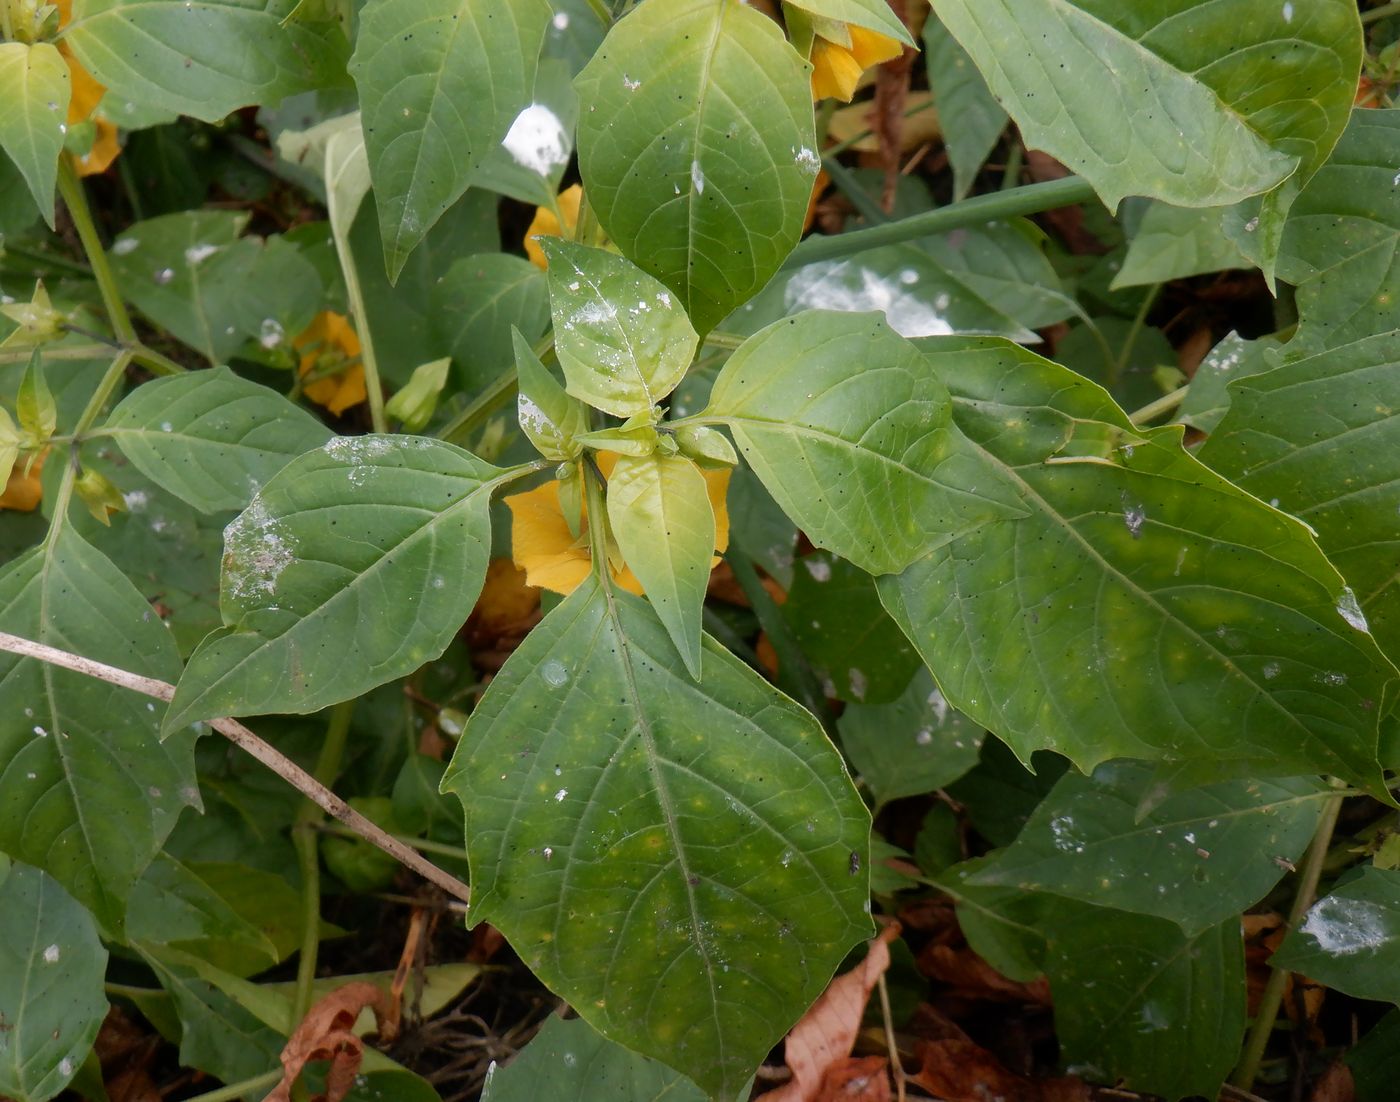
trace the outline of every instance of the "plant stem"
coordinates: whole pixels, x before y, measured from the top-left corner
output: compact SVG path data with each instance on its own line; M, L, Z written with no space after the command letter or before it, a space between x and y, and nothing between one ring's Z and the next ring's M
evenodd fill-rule
M436 854L462 860L468 860L468 853L463 847L403 834L393 834L392 837L420 852ZM324 823L317 826L319 832L353 839L360 838L357 833L333 823Z
M613 19L612 13L608 7L604 0L586 0L589 7L605 28L609 27L612 23Z
M186 373L187 369L182 365L161 353L141 343L131 350L134 361L159 376L166 376Z
M110 354L112 349L110 344L69 345L43 349L43 358L47 361L67 361L104 358ZM27 363L32 353L32 348L15 348L11 349L0 349L0 364Z
M1400 14L1400 2L1393 2L1384 4L1361 14L1361 21L1363 25L1372 23L1392 15Z
M267 1072L255 1077L188 1098L184 1102L236 1102L247 1094L258 1092L277 1083L283 1076L281 1069Z
M1266 984L1239 1063L1230 1079L1232 1085L1247 1090L1252 1087L1278 1015L1289 973L1286 969L1274 967ZM1330 796L1323 807L1315 836L1299 875L1298 887L1287 919L1288 930L1296 929L1313 901L1345 793L1337 792Z
M1174 410L1181 405L1185 398L1189 387L1182 386L1156 399L1130 414L1129 419L1136 425L1143 425L1152 421L1161 416Z
M1023 165L1024 155L1024 149L1018 135L1012 139L1005 164L1001 186L1001 191L1007 191L1018 186Z
M823 167L834 184L850 201L860 215L872 226L885 225L890 222L890 218L871 195L863 189L850 170L833 157L823 157Z
M844 257L882 245L897 243L995 220L1022 216L1090 200L1095 194L1090 184L1076 175L1060 179L1022 186L1003 191L981 195L903 219L838 235L809 237L792 252L782 267L788 269L819 261Z
M91 278L93 273L90 267L74 260L35 249L30 249L6 243L4 251L7 256L27 260L35 264L63 270L81 276Z
M355 323L355 330L360 346L372 428L375 433L387 433L387 421L384 406L384 399L373 338L354 256L348 241L342 241L342 235L334 234L336 250L347 292L349 307Z
M74 170L70 158L60 157L57 180L59 192L68 209L96 280L107 312L117 338L124 345L133 346L138 343L135 331L96 228L82 185Z
M333 792L242 724L230 718L208 720L208 725L273 771L362 838L389 854L452 896L466 902L471 897L468 886L424 858L351 807ZM174 686L166 682L136 674L6 632L0 632L0 650L59 666L167 702L174 697Z
M317 831L325 819L321 808L308 797L298 809L292 828L292 840L297 853L302 885L302 933L292 1017L287 1026L290 1033L310 1010L318 954L320 930L320 888ZM313 776L329 790L338 776L354 710L354 699L337 704L331 709L325 738L321 746Z
M1126 368L1137 340L1145 324L1146 318L1162 287L1161 282L1152 286L1145 295L1135 316L1118 355L1112 365L1107 382L1110 388L1117 384Z

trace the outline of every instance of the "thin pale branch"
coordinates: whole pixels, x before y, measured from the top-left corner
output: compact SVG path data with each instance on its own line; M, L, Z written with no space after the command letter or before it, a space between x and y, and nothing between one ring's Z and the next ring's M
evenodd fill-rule
M469 887L390 835L350 806L332 791L239 722L230 718L209 720L210 726L270 769L359 836L392 856L404 865L460 900L469 901ZM175 688L169 683L133 673L14 635L0 631L0 650L65 668L167 702L173 698Z

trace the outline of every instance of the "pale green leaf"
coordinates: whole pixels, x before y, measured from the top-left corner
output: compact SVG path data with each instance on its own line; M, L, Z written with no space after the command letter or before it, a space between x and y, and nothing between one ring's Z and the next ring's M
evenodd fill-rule
M923 27L924 59L945 146L953 172L955 200L964 198L969 193L978 173L1007 125L1008 114L991 93L985 80L964 48L948 32L936 14L931 13Z
M378 210L386 269L394 282L408 256L448 208L459 199L488 154L505 138L514 119L529 103L545 31L553 12L546 0L409 0L372 0L362 10L350 69L359 90L363 129Z
M1290 932L1271 960L1273 965L1302 973L1322 985L1361 999L1400 1002L1400 887L1400 870L1363 867L1359 875L1335 888L1311 907L1301 925Z
M518 331L512 328L518 381L517 410L518 423L537 450L546 458L560 460L577 457L581 447L574 441L587 426L586 408L568 396L564 389L544 366L527 341Z
M679 670L668 634L648 604L629 595L605 592L590 578L534 629L492 682L473 715L444 783L463 800L473 885L471 919L499 927L533 971L607 1038L685 1072L710 1094L736 1094L770 1048L819 994L848 950L870 931L867 913L869 816L816 721L711 640L705 642L704 679L698 685ZM772 798L780 777L785 797Z
M0 970L0 1012L4 1041L0 1046L0 1093L19 1102L44 1102L66 1088L89 1051L108 1009L103 987L107 956L92 916L52 878L36 868L16 863L6 872L0 868Z
M227 530L220 599L226 627L208 636L189 660L167 717L166 730L211 716L276 712L310 713L408 673L441 654L465 620L481 588L490 548L488 498L503 472L451 445L426 438L371 435L333 438L321 449L297 457L266 485Z
M727 423L742 454L780 505L818 547L825 547L873 574L900 570L950 533L992 515L1016 515L1019 508L990 475L976 485L976 468L955 451L951 434L949 391L927 368L921 355L874 314L810 312L773 324L747 341L728 361L714 384L706 417Z
M193 769L193 740L187 731L161 745L157 738L162 707L138 694L76 672L6 653L0 662L0 805L23 812L0 815L0 851L47 871L97 916L107 930L121 933L128 895L186 807L200 805ZM104 556L64 524L47 542L0 571L0 629L136 673L173 682L180 665L169 633L134 586Z
M591 248L551 237L540 242L549 260L550 305L555 329L555 348L570 394L605 412L624 417L647 411L673 390L691 364L699 339L688 318L664 285L627 260L605 250Z
M607 508L610 528L626 563L639 580L692 677L701 681L701 619L715 545L716 522L703 475L689 458L654 453L643 457L622 456L616 463L607 483Z
M154 380L137 388L114 409L104 433L114 438L124 454L152 481L204 512L244 508L255 493L292 458L325 443L333 434L317 420L272 390L241 378L223 367Z
M772 20L746 5L708 0L675 0L662 4L642 4L615 25L597 54L575 83L585 109L578 127L579 162L589 202L608 235L629 258L676 291L696 328L704 334L766 283L798 241L820 160L817 154L808 69Z
M1183 452L1179 427L1137 430L1101 388L1065 369L1003 342L925 341L927 367L952 390L960 446L984 471L977 484L996 476L1014 482L1030 515L987 523L931 548L902 575L880 580L882 598L923 656L950 702L1006 740L1024 761L1036 747L1053 747L1087 771L1110 757L1234 762L1265 776L1330 771L1374 788L1377 724L1395 671L1349 614L1346 585L1303 526L1230 485Z
M497 1068L487 1076L481 1102L556 1102L569 1098L605 1097L624 1102L709 1102L710 1097L671 1068L603 1038L582 1019L576 1018L566 1021L552 1015L522 1053L505 1068Z
M1152 769L1143 765L1123 762L1101 765L1091 778L1068 772L1035 811L1013 845L1000 853L988 870L972 877L970 882L1041 891L1174 921L1190 937L1251 907L1282 877L1286 864L1299 858L1313 836L1326 789L1314 780L1230 781L1173 795L1143 813L1141 803L1151 793Z
M0 113L0 148L21 172L40 211L51 228L54 224L54 192L59 156L63 146L71 84L68 68L58 50L50 43L0 42L0 101L6 105Z
M911 46L915 44L907 29L890 7L887 0L789 0L792 6L819 17L850 24L875 31Z
M1209 207L1181 207L1155 201L1150 205L1138 224L1121 267L1111 284L1112 289L1152 284L1233 268L1247 268L1253 265L1222 230L1221 209Z
M64 29L64 39L86 68L109 90L107 100L131 111L189 115L215 123L239 107L277 102L290 95L343 81L346 52L345 34L336 26L296 23L281 25L297 0L74 0L72 21Z

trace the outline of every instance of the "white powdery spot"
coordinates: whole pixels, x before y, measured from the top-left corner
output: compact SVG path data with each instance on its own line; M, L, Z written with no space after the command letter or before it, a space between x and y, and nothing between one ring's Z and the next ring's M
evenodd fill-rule
M112 246L110 251L113 255L122 256L127 255L139 247L139 240L133 237L125 237L117 240Z
M134 513L143 511L148 503L148 495L139 489L123 493L123 500L127 510Z
M1075 824L1071 815L1062 815L1053 818L1049 824L1053 838L1053 843L1056 849L1065 852L1083 853L1085 848L1082 841L1075 831Z
M563 31L567 29L570 23L570 16L564 12L558 12L553 16L552 23L553 27L559 31Z
M552 421L537 404L522 392L517 394L517 407L518 421L524 431L532 436L553 435L557 433L556 427Z
M1353 591L1350 587L1344 587L1336 607L1337 611L1348 624L1354 629L1361 632L1369 632L1369 625Z
M358 466L389 454L395 449L392 441L384 437L370 436L344 436L333 438L323 446L323 451L336 460Z
M561 788L555 793L554 798L557 802L562 802L568 797L568 790L565 788Z
M286 336L283 326L275 318L265 318L261 323L259 337L259 344L265 349L270 350L280 345Z
M518 114L501 144L517 163L538 175L547 176L555 169L567 162L569 155L569 137L561 120L547 105L532 103Z
M1319 950L1329 955L1342 956L1378 948L1387 941L1386 927L1387 913L1382 907L1369 901L1349 899L1333 895L1324 898L1311 909L1301 929L1302 933L1314 939Z
M1285 2L1282 7L1282 17L1286 23L1291 23L1294 15L1294 6L1292 2Z
M259 597L270 597L274 594L281 574L295 559L292 542L277 519L271 516L260 498L255 498L248 508L225 528L225 573L230 595L239 601Z
M817 176L821 169L821 159L819 155L809 148L802 146L794 152L794 161L799 168L813 177Z
M43 958L46 963L53 964L59 961L61 954L60 947L56 944L51 944L43 950Z
M945 722L949 708L948 702L939 689L935 688L927 696L927 705L940 727Z
M1140 539L1147 517L1145 509L1141 504L1125 504L1123 515L1124 524L1133 540Z
M65 1057L60 1060L58 1067L61 1076L67 1079L73 1075L75 1069L72 1061L69 1057Z
M940 294L931 303L903 282L902 277L896 281L887 280L878 273L848 261L833 261L809 265L802 269L789 281L784 296L786 309L793 311L804 308L855 312L876 310L883 312L890 327L904 337L915 337L952 334L954 329L942 312L952 302L947 294Z
M624 73L623 80L623 86L629 91L634 91L641 87L641 83L639 80L632 80Z
M868 681L863 671L857 668L849 668L847 677L851 692L857 701L864 701L868 690Z
M704 190L706 181L702 168L697 160L693 160L691 166L691 183L697 195L702 194Z
M220 246L204 243L199 243L184 249L184 256L187 263L191 266L197 265L218 251Z
M821 583L829 580L832 572L830 563L820 558L803 559L803 564L814 581Z

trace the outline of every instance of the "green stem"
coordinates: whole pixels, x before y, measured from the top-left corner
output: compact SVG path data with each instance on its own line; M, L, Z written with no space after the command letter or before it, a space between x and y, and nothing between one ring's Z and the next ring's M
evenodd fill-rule
M111 344L88 344L60 346L44 349L42 358L46 361L65 361L104 358L112 352ZM27 363L32 354L32 348L17 348L13 349L0 349L0 364Z
M1391 2L1362 13L1361 20L1363 25L1374 22L1392 15L1400 14L1400 2Z
M54 503L47 539L51 541L65 521L79 466L79 452L82 436L101 414L111 396L121 381L133 355L129 349L122 349L112 360L80 415L71 434L73 442L70 446L68 458Z
M609 27L613 20L612 13L608 7L604 0L587 0L588 5L595 15L605 28Z
M1023 165L1024 149L1019 137L1013 137L1010 145L1001 183L1001 191L1007 191L1018 186Z
M1186 396L1188 390L1188 386L1182 386L1156 399L1130 414L1129 419L1136 425L1144 425L1167 413L1171 412L1181 405Z
M883 245L898 243L994 220L1028 215L1091 200L1095 194L1090 184L1076 175L1060 179L1022 186L1003 191L981 195L903 219L838 235L809 237L790 254L782 268L789 269L820 261L844 257Z
M588 539L592 567L605 591L611 589L612 581L608 563L605 482L595 463L591 459L583 465L582 477L585 481Z
M394 834L390 836L420 852L437 854L464 860L468 858L468 852L462 847L404 834ZM362 836L356 832L335 822L326 822L318 826L318 832L363 842Z
M355 260L349 242L340 234L334 234L336 249L347 292L350 310L355 322L356 335L359 340L372 428L375 433L387 433L387 422L384 405L384 399L373 338Z
M292 838L298 859L302 886L302 934L292 1018L288 1025L289 1031L304 1019L310 1008L320 939L320 888L317 834L325 815L316 803L307 798L299 807L292 829ZM328 788L332 786L338 774L348 737L355 701L350 699L331 708L326 733L313 774L316 780Z
M235 1102L248 1094L254 1094L274 1085L282 1078L283 1072L279 1070L272 1070L255 1077L188 1098L184 1102Z
M90 264L115 334L123 345L133 346L138 343L135 331L96 228L82 185L74 170L70 159L65 157L60 159L57 179L59 192L69 212Z
M438 431L438 437L452 443L463 443L514 394L517 382L516 368L512 365L504 371L459 414ZM542 359L552 350L554 341L551 331L532 346L535 355Z
M833 157L828 156L823 158L823 167L834 184L843 193L870 226L887 225L891 220L874 198L863 189L850 170Z
M1242 1056L1230 1081L1232 1085L1247 1090L1252 1087L1278 1015L1289 973L1286 969L1274 967L1261 996L1257 1013L1248 1035ZM1292 930L1298 927L1314 899L1344 795L1339 792L1331 795L1323 808L1315 836L1299 875L1298 887L1287 919L1287 929Z
M713 331L704 338L705 345L732 351L737 349L748 339L745 335L717 331Z
M159 377L186 373L187 369L182 365L170 358L144 344L141 344L132 349L133 360Z
M1113 364L1108 379L1110 389L1118 383L1126 369L1137 340L1145 324L1146 318L1162 287L1161 282L1151 286L1145 295L1135 316L1118 355Z

